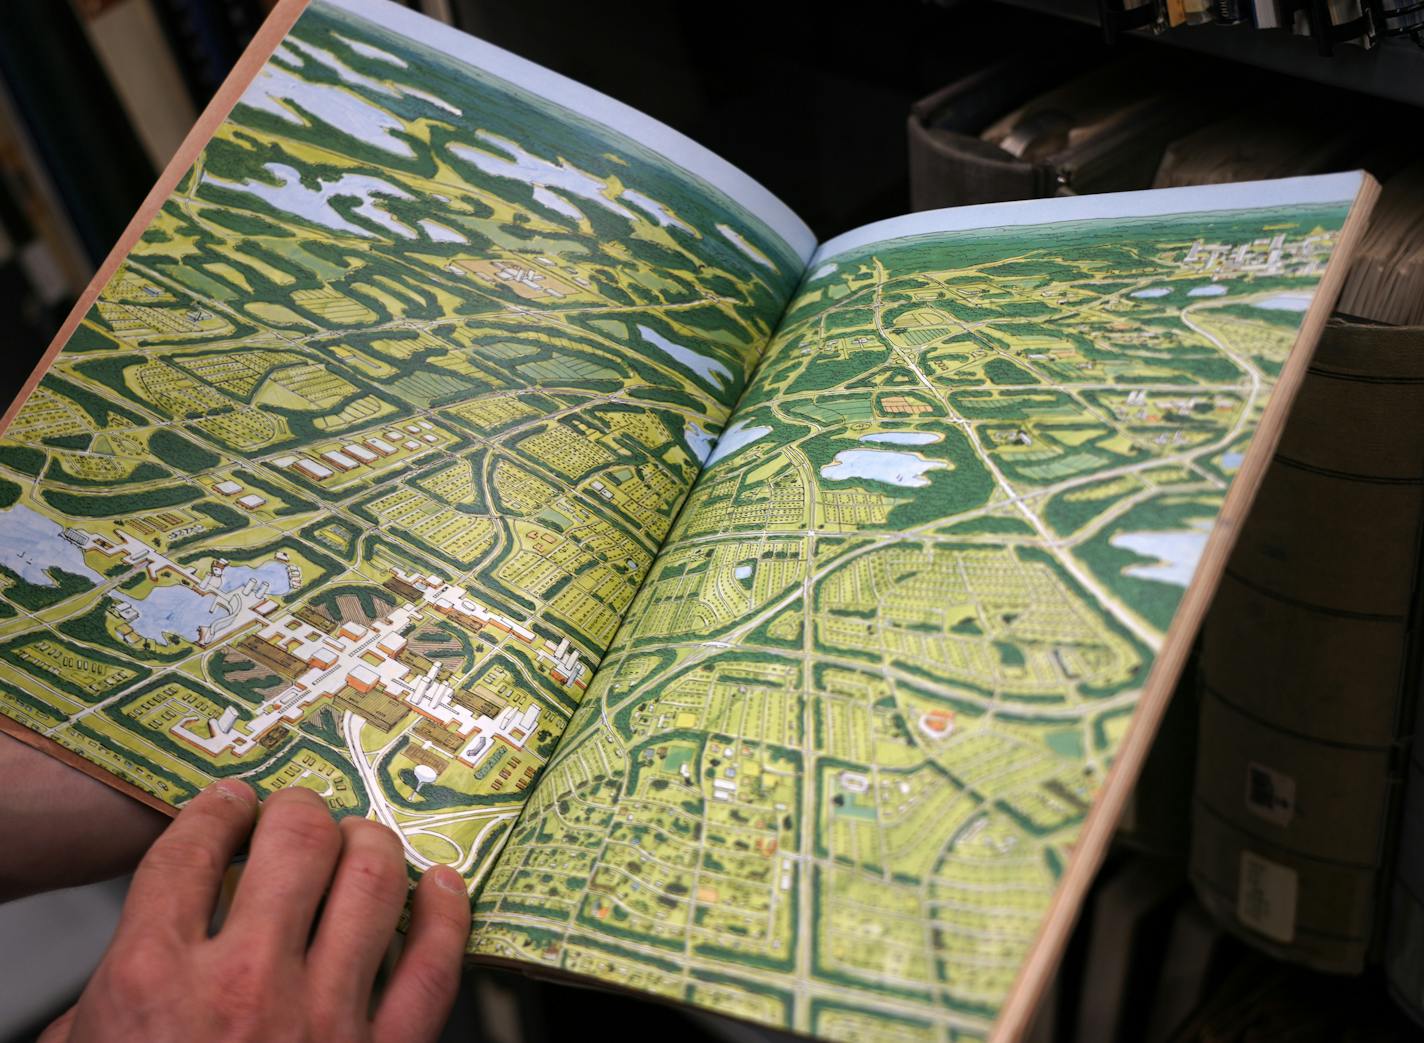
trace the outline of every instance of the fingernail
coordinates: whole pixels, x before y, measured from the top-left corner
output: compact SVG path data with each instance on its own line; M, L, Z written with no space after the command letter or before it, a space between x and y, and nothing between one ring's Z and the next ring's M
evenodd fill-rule
M257 800L256 795L252 788L246 784L237 780L225 779L212 784L206 789L218 796L250 806L256 805Z
M425 875L432 880L432 884L446 890L468 896L468 891L463 877L451 867L443 865L436 865L427 870Z

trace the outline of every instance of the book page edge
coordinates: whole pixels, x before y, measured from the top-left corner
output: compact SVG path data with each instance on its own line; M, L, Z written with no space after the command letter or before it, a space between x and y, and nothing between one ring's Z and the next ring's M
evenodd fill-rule
M121 778L54 740L35 731L0 712L0 735L6 735L100 782L121 793L170 817L176 816L179 809L166 801Z
M19 392L0 418L0 435L4 434L116 272L238 100L307 6L310 0L279 0L187 135L84 290ZM167 815L176 815L177 808L0 712L0 731Z

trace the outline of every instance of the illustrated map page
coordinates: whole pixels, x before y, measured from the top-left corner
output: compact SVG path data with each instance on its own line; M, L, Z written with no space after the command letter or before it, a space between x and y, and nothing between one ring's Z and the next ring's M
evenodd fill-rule
M947 211L871 227L810 252L804 226L716 158L615 104L385 3L317 0L255 77L0 438L0 712L175 807L215 777L315 789L337 813L374 817L398 831L413 872L440 861L462 870L478 903L471 953L577 974L828 1039L976 1040L989 1029L1028 952L1332 251L1360 179L1350 176Z
M412 870L447 862L478 882L557 743L805 266L780 232L706 179L737 180L709 158L693 174L659 153L694 150L664 129L643 129L644 145L594 120L610 103L444 28L446 51L413 38L435 25L389 3L309 6L181 180L0 439L0 712L164 802L180 806L213 778L244 778L264 793L296 784L318 791L336 813L374 817L399 832ZM539 96L466 60L468 48L513 78L543 85Z
M978 208L921 218L971 226L904 237L823 247L630 610L626 623L478 897L474 951L602 979L755 1021L834 1039L958 1040L983 1038L1038 933L1085 817L1123 738L1153 661L1312 298L1361 179L1354 175L1315 181Z

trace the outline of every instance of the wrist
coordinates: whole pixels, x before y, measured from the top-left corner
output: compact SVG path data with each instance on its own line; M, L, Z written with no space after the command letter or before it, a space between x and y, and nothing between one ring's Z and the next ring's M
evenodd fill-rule
M38 892L99 881L130 871L167 823L167 817L10 736L0 733L0 852L0 902Z

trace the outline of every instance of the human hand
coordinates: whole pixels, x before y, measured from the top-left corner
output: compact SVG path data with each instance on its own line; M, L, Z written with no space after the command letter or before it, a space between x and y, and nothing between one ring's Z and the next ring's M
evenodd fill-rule
M40 1043L91 1043L140 1040L150 1043L273 1043L327 1040L419 1043L437 1038L457 993L471 913L463 879L447 866L432 867L416 889L405 947L378 1002L371 1002L375 979L408 893L402 849L393 831L373 822L348 817L337 826L319 796L301 787L279 791L259 806L251 787L229 780L214 784L190 802L154 844L136 871L114 940L75 1007L47 1029ZM226 920L211 938L208 932L225 869L251 834L249 857Z

